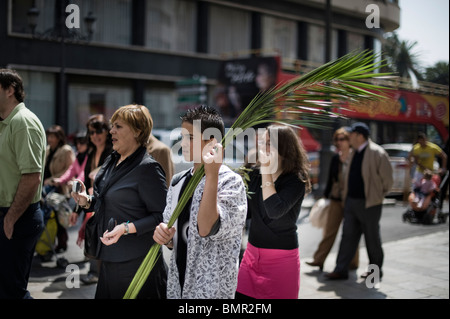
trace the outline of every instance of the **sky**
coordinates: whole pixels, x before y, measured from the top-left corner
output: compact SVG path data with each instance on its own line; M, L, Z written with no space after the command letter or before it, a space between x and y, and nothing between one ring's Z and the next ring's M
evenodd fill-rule
M413 52L419 54L418 60L424 68L433 65L437 62L442 61L449 62L449 0L399 0L399 5L401 10L400 15L400 27L396 31L400 40L417 41L418 44L413 48Z

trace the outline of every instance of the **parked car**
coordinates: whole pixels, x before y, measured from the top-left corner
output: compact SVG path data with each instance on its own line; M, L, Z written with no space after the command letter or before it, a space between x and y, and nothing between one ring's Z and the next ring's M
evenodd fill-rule
M394 182L391 190L388 196L396 196L403 195L403 198L406 200L409 193L411 189L411 181L412 173L411 166L408 161L408 155L412 148L413 144L409 143L392 143L388 144L383 144L381 145L386 151L388 153L393 170L393 178Z
M394 183L390 193L389 192L388 196L398 196L400 195L407 196L411 190L412 178L414 174L415 169L415 165L409 165L408 160L408 156L410 151L412 150L413 144L409 143L391 143L389 144L383 144L381 145L388 153L393 170L393 175ZM433 168L436 172L439 168L439 164L435 158Z

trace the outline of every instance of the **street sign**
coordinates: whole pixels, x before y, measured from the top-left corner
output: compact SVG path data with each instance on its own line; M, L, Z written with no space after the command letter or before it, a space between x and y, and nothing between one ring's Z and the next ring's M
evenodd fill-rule
M202 76L195 75L190 79L184 79L177 82L176 81L176 85L178 97L177 99L179 107L183 108L187 104L194 105L199 104L206 103L207 99L207 94L206 77Z

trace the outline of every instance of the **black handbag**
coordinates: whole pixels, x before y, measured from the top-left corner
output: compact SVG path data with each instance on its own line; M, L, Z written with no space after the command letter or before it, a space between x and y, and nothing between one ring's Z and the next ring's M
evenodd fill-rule
M85 234L84 255L91 259L98 259L100 251L101 245L99 229L99 225L103 224L98 220L102 218L100 218L99 214L94 213L89 219L86 223L85 228Z

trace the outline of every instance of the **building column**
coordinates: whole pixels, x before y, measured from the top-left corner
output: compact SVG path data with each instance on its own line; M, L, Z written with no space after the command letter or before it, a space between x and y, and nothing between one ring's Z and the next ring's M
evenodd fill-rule
M252 12L251 15L251 50L257 50L262 48L262 29L261 18L261 14L257 12Z
M146 0L133 0L132 3L132 45L145 46L146 36L146 31L145 33L146 25L146 13L147 15L146 6Z
M208 21L209 13L209 4L203 1L199 1L197 4L197 40L196 51L200 53L208 53L208 29L209 25Z

